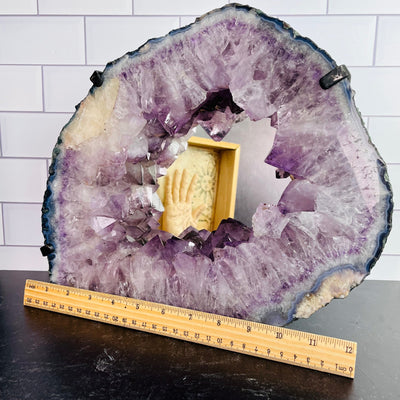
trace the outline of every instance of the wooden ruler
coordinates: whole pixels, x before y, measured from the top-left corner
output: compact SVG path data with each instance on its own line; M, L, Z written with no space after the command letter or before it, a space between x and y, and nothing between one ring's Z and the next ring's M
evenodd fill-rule
M184 340L289 364L347 377L354 378L357 347L357 343L350 341L309 333L203 312L130 298L31 280L26 280L24 296L24 305L28 306L116 325Z

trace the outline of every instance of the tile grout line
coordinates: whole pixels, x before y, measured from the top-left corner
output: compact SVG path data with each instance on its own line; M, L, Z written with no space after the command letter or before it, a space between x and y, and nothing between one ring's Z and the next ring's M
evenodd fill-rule
M123 12L113 13L72 13L41 13L39 9L39 0L36 0L36 13L32 14L23 14L19 13L5 14L0 13L0 18L13 18L17 17L28 18L36 18L41 19L42 17L65 18L90 16L88 17L111 18L120 17L124 18L133 16L138 17L198 17L203 14L195 13L182 13L176 12L167 14L165 13L149 13L141 14L135 13L135 0L132 0L132 9L131 13ZM357 13L353 12L345 13L330 12L330 0L328 0L325 9L317 12L304 12L288 13L287 11L283 12L270 13L268 9L261 10L268 15L274 17L294 16L305 17L318 17L325 16L348 17L392 16L396 17L400 16L400 12L380 12L376 13L372 12L366 13ZM227 3L233 3L236 1L230 1Z
M63 115L67 115L71 114L71 115L75 112L73 111L66 111L68 112L62 111L45 111L47 112L42 111L38 111L28 110L24 111L18 110L0 110L0 116L3 114L40 114L47 115L45 114L56 115L58 114Z
M52 161L53 160L47 159L46 160L46 164L47 174L47 178L49 178L49 172ZM46 184L46 191L47 189L47 182Z
M84 49L84 57L85 67L87 64L87 41L86 39L87 35L86 28L87 18L88 17L84 16L83 21L83 31Z
M1 245L0 247L6 248L40 248L41 246L41 244L34 245L30 244L3 244L5 245Z
M93 18L130 18L134 17L147 18L176 18L181 16L184 17L191 17L196 18L200 16L199 14L180 14L176 13L172 14L88 14L79 13L75 14L0 14L0 18L29 18L42 19L51 17L55 19L66 18L95 17ZM292 16L322 16L326 14L286 14Z
M105 65L95 64L72 63L68 64L54 63L53 64L47 63L42 64L38 63L7 63L2 63L0 66L13 67L37 67L41 66L45 67L66 68L71 67L75 68L76 67L100 67Z
M44 80L44 67L45 66L41 65L41 78L42 96L42 112L46 112L45 107L45 97Z
M380 17L378 16L376 16L375 33L374 43L373 54L372 64L375 68L376 67L376 63L377 49L378 45L377 43L378 39L378 35L379 23Z
M17 202L9 201L1 201L2 205L41 205L42 203L42 201L34 202L27 202L15 201Z
M369 127L370 121L370 117L364 117L364 120L365 126L367 130L367 131L369 135Z
M3 242L4 247L6 244L6 239L5 228L4 213L3 202L1 202L1 206L0 210L2 219L2 226Z
M192 14L181 14L177 13L165 14L138 14L134 13L130 14L95 14L91 13L85 14L81 13L71 14L52 14L39 13L35 14L0 14L0 18L34 18L38 19L51 17L54 18L94 17L103 18L127 18L132 17L155 18L164 17L162 18L175 17L191 17L196 18L202 15L194 13ZM350 13L345 14L337 13L332 13L326 14L327 10L316 13L273 13L268 13L268 10L262 11L272 17L280 18L285 17L331 17L329 16L337 17L365 17L388 16L400 17L400 13L368 13L364 14Z
M0 158L4 160L21 160L42 161L47 161L51 156L46 157L46 156L39 157L31 156L4 156Z
M2 138L2 131L1 118L0 119L0 157L3 157ZM1 113L0 112L0 117L1 117Z
M376 118L399 118L400 116L400 115L380 115L370 114L366 114L364 115L363 116L363 117Z
M65 64L59 63L46 63L42 64L38 63L1 63L0 66L9 67L37 67L41 66L46 67L64 68L73 67L73 68L78 67L89 67L100 68L105 66L105 64L97 63L89 63L85 64L81 63L69 63L71 64L63 63ZM352 68L358 68L373 69L371 68L380 69L392 69L400 68L400 64L394 65L373 65L369 64L361 65L357 64L353 65L348 63L347 67Z

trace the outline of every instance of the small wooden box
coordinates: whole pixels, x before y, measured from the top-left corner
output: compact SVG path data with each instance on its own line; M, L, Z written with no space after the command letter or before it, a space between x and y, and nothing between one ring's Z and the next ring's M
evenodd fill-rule
M188 141L188 149L178 157L168 170L167 175L172 175L176 169L181 170L185 169L192 177L195 173L197 177L192 204L192 208L195 209L200 205L204 205L204 209L199 218L196 229L206 229L210 231L215 230L218 226L221 220L234 216L238 175L240 152L240 144L224 142L216 142L210 139L195 137L191 137ZM165 178L161 178L158 182L160 186L157 192L164 204L165 188Z

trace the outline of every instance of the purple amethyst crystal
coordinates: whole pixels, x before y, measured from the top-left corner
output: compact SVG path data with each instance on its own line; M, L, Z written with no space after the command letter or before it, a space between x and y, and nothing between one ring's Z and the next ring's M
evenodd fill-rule
M326 89L321 88L320 80L337 66L327 53L280 21L249 7L232 4L205 15L193 24L172 32L163 38L150 40L140 48L108 64L61 134L54 151L43 209L43 230L52 281L59 283L275 324L284 324L298 317L306 317L336 297L343 297L364 279L380 255L391 225L392 196L385 165L370 140L355 105L348 78ZM222 140L234 122L246 117L254 121L269 117L277 131L273 147L264 161L293 178L276 205L260 204L254 212L251 228L233 220L224 220L215 232L199 231L189 228L177 238L157 227L164 208L156 193L158 179L186 147L190 128L199 124L216 140Z

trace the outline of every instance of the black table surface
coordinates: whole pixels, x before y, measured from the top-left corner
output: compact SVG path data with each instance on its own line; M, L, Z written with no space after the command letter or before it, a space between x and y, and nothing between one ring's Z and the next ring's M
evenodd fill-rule
M289 324L288 328L357 341L358 350L355 379L351 379L164 337L23 306L23 293L26 279L48 281L47 272L19 271L0 271L0 399L237 399L336 399L400 399L400 282L366 281L343 300L336 300L306 320L299 320Z

